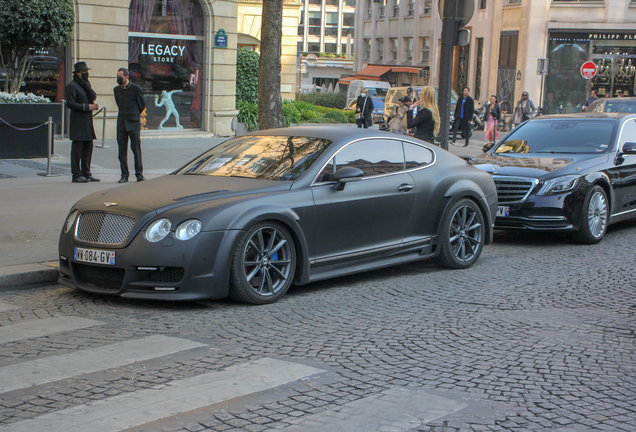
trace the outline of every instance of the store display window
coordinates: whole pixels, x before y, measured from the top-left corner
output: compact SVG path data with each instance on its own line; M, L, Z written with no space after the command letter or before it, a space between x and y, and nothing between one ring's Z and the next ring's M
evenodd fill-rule
M202 10L197 0L133 0L130 5L129 20L129 68L131 81L141 86L144 91L148 108L146 116L142 120L142 130L152 130L202 128L203 93L204 25Z

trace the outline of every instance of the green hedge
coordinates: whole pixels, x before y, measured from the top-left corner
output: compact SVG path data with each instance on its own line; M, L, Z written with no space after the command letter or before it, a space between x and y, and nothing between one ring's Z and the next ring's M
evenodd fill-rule
M334 108L343 109L346 104L346 94L343 92L334 93L336 92L310 92L312 93L302 94L301 100L315 105Z
M283 103L283 109L286 125L306 123L355 123L355 114L354 110L349 110L345 111L338 109L319 106L314 105L305 101L293 101L285 100ZM240 101L236 104L239 111L238 121L246 124L249 130L257 130L258 126L258 106L256 102L250 102Z

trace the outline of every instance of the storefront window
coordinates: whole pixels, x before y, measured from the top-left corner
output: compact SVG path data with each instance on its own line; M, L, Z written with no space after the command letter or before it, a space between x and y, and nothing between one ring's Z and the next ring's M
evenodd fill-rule
M59 47L54 49L46 49L32 50L30 59L31 65L29 72L19 90L21 92L33 93L39 96L47 97L52 102L59 103L64 99L65 87L65 71L66 47ZM6 79L6 72L0 67L0 91L3 87Z
M148 108L147 115L142 121L142 129L148 130L165 129L202 128L204 38L203 13L197 0L131 0L129 16L129 66L131 81L141 86L144 90Z
M550 61L544 98L545 113L560 113L579 112L592 89L596 90L599 97L615 97L620 90L626 96L634 96L636 92L636 47L634 43L636 34L621 32L577 33L551 32L548 56ZM589 80L582 77L580 70L583 63L591 59L597 65L597 75Z

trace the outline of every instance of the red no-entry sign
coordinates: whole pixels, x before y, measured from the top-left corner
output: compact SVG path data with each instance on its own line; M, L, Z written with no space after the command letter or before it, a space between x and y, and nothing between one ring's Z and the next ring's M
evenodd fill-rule
M597 73L597 68L596 64L592 61L586 61L581 67L581 75L586 79L592 79Z

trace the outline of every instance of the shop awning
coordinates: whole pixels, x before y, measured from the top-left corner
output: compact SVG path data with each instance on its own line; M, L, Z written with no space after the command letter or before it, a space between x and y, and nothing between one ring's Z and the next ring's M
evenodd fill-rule
M401 67L393 67L392 66L391 71L396 73L399 72L411 73L415 74L419 73L419 71L423 69L419 68L413 67L403 67L399 66Z
M362 77L358 79L373 80L378 80L383 75L391 71L394 66L376 65L369 65L356 73L356 76Z
M339 83L343 85L349 85L352 80L356 80L379 81L381 76L389 72L397 73L401 72L417 74L424 68L402 66L369 65L356 73L356 75L339 79Z

